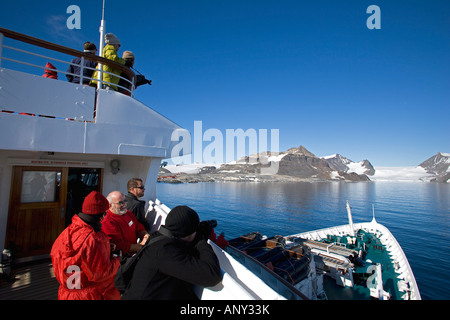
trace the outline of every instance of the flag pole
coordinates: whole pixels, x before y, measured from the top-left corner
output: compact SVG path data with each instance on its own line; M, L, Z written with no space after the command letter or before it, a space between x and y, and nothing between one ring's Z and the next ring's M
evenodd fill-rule
M103 54L104 43L105 27L104 12L105 14L105 0L103 0L102 14L102 18L100 27L99 32L100 30L100 40L99 55L102 56ZM101 80L103 79L103 74L101 71L103 70L102 65L103 64L99 64L99 69L98 76L97 80L98 80L97 84L98 84L97 88L100 89L102 86Z

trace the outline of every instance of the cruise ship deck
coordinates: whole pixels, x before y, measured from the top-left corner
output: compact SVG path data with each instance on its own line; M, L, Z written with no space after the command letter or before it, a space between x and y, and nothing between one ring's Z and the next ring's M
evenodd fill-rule
M0 300L57 300L59 284L57 281L53 272L53 267L50 259L46 259L38 262L24 264L13 268L11 274L11 280L9 281L1 274L0 283Z

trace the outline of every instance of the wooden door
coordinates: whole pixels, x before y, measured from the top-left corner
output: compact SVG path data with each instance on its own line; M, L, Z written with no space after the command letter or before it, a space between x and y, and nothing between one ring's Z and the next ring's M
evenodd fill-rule
M59 234L63 231L65 218L67 185L68 168L42 167L27 167L15 166L13 170L10 203L8 217L8 223L6 241L5 247L12 250L15 258L27 257L46 254L50 253L52 245Z

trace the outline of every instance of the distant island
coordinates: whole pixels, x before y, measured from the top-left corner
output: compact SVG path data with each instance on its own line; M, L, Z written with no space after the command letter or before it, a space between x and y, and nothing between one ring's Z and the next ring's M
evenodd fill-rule
M369 160L354 162L339 154L319 158L302 146L291 148L274 156L268 152L244 157L234 162L217 165L199 164L161 166L157 182L174 183L220 182L288 182L305 181L309 182L326 181L342 181L349 182L398 180L403 181L443 182L450 183L450 154L440 152L421 163L416 167L404 167L396 168L384 167L375 169Z

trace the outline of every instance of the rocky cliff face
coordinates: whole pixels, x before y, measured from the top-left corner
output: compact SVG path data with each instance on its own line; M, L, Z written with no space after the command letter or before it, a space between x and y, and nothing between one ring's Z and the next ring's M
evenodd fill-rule
M365 160L361 161L361 166L364 168L366 168L365 174L371 176L373 176L375 173L375 169L369 161L370 160Z
M375 173L375 169L368 160L354 162L343 156L338 154L330 156L319 158L302 146L293 148L279 154L267 153L257 154L241 158L234 163L210 166L199 165L198 170L183 171L183 166L177 167L173 173L164 168L161 168L158 181L177 183L216 181L272 181L276 182L297 181L370 181L370 176L374 180L380 179ZM394 170L394 180L400 180L403 174L411 181L410 174L417 175L417 181L436 182L445 182L450 183L450 153L438 153L415 167L413 173L400 167L398 172ZM279 167L277 174L267 175L261 175L261 168L275 164ZM426 178L423 174L424 170L429 174ZM388 174L392 176L391 167ZM383 174L383 170L377 172ZM416 173L417 168L420 174Z
M279 164L278 175L285 175L303 178L320 177L326 177L325 173L330 173L334 170L330 166L327 161L314 156L309 156L297 153L290 153L283 157Z
M234 163L223 164L219 166L206 166L199 170L197 174L193 175L180 174L176 176L160 175L160 181L171 182L179 181L184 182L215 181L329 181L370 181L365 171L372 172L373 168L368 160L363 166L367 166L363 173L353 171L348 165L356 164L344 157L340 156L340 163L337 159L331 160L317 157L303 146L296 148L291 148L277 155L270 153L255 154L240 159ZM268 175L261 174L261 168L265 166L270 166L275 164L278 168L276 174ZM358 168L362 165L359 162Z
M375 174L375 170L369 160L363 160L359 162L354 162L343 156L339 154L337 154L330 156L321 158L325 160L329 163L331 168L335 171L341 171L345 173L351 173L364 174L369 176L373 176Z
M375 170L369 161L365 160L355 165L355 163L348 159L338 154L328 157L319 158L302 146L296 148L292 148L286 151L286 155L280 160L278 174L304 178L314 178L324 180L368 181L371 180L366 176L375 173ZM357 172L352 168L358 168ZM362 170L359 168L365 168Z
M240 159L232 164L225 164L216 170L216 173L257 174L261 174L261 168L265 163L270 165L270 162L278 162L277 180L282 178L280 176L292 177L302 179L325 180L370 181L366 174L373 174L375 171L369 161L365 160L357 164L358 172L353 171L351 166L356 164L348 159L340 155L336 155L332 157L319 158L302 146L297 147L291 148L277 155L270 153L254 154Z
M435 155L424 161L419 166L425 169L428 173L432 174L436 177L434 181L439 182L446 182L450 181L450 153L442 153L440 152Z
M348 166L351 162L350 160L343 156L339 154L337 154L330 156L321 158L326 160L334 170L339 171L347 172L348 170Z

